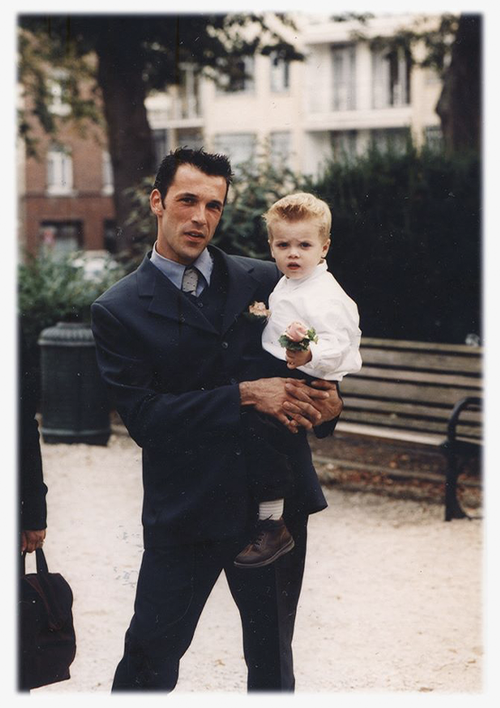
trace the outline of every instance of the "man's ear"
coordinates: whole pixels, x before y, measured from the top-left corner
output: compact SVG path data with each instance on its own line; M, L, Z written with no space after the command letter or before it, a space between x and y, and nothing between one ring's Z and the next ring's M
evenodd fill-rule
M152 213L159 217L162 216L164 209L161 197L159 190L155 188L152 191L150 195L150 206Z

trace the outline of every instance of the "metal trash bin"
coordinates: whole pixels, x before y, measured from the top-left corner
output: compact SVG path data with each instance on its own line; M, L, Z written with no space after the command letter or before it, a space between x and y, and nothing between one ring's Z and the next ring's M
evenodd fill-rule
M86 324L61 322L42 331L38 341L40 347L42 436L45 443L82 443L98 445L106 445L110 435L110 408L106 388L99 373L96 360L95 343L90 326Z

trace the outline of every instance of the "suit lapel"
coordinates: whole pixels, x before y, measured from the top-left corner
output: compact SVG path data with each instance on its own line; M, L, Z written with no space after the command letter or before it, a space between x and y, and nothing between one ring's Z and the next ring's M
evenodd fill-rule
M217 249L219 253L222 257L226 266L228 275L228 286L226 303L223 318L222 335L230 328L241 313L248 308L253 296L259 285L259 281L252 275L253 266L246 267Z
M173 320L214 333L218 333L212 324L204 317L199 308L181 293L160 270L151 263L147 255L137 271L138 288L139 296L150 300L148 311ZM253 296L259 285L259 281L252 274L253 266L245 266L228 256L221 250L211 246L210 248L218 251L226 267L228 275L228 284L227 295L223 318L222 335L230 328L241 313L246 310Z
M217 334L217 330L203 315L197 306L177 289L163 273L151 263L149 256L146 256L137 272L138 290L140 297L151 300L146 308L150 312L181 323Z

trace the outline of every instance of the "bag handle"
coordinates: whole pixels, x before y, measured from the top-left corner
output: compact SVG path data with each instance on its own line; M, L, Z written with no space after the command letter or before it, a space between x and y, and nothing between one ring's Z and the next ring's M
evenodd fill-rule
M48 573L48 567L44 553L42 548L35 549L36 561L36 569L37 573ZM26 557L27 551L24 550L22 558L22 567L23 575L27 574L26 573Z

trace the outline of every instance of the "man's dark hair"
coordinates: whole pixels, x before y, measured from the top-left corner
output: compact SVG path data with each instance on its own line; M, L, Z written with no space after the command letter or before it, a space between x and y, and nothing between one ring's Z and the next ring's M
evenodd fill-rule
M226 195L233 176L229 159L224 154L213 154L205 152L203 148L194 150L186 147L182 147L168 153L163 159L158 170L153 187L159 190L163 204L167 192L175 177L176 172L180 165L187 164L194 166L208 176L220 176L224 178L227 186Z

